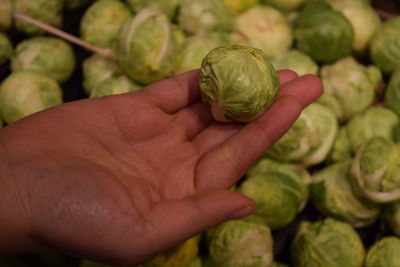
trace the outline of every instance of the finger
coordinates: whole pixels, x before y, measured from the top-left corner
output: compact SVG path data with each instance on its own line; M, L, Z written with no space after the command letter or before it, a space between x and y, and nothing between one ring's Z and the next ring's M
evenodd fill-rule
M231 137L205 155L198 165L196 172L198 190L206 190L228 188L235 184L256 161L264 154L266 150L284 134L296 120L302 111L303 105L295 96L284 96L278 98L268 110L263 115L253 122L246 125Z
M209 107L204 104L200 102L196 102L196 103L187 108L181 110L176 113L175 116L178 125L180 125L185 128L185 132L188 140L189 140L198 133L214 121L211 114Z
M285 69L283 70L279 70L278 73L279 78L281 86L297 78L298 78L298 74L291 70Z
M285 83L280 92L278 96L282 96L289 95L296 96L303 105L303 108L307 106L318 98L323 92L323 85L321 81L317 76L313 75L305 75L295 79L293 79Z
M143 92L152 98L155 104L163 110L168 113L174 113L181 109L186 107L199 100L200 98L199 81L200 73L198 69L193 71L187 72L171 78L157 82L142 89L142 93Z

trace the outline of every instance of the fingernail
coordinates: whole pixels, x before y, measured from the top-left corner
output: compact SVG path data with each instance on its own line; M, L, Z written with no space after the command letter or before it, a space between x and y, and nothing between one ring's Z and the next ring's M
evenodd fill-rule
M230 220L239 219L245 217L254 213L255 209L255 208L251 206L246 206L248 207L243 208L232 213L229 217Z

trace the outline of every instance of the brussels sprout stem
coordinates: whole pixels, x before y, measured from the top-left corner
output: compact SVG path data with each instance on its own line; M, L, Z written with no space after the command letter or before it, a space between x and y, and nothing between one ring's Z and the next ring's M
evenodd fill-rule
M14 18L33 25L48 32L68 41L84 48L95 53L97 53L103 56L113 60L117 60L115 54L111 51L99 48L88 43L74 36L52 26L42 22L20 13L14 11L13 16Z

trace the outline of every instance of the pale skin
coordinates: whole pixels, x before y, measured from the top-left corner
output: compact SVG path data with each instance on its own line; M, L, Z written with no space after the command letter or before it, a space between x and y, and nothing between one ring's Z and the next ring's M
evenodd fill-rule
M304 108L322 94L322 84L317 77L310 75L299 77L293 72L285 70L279 72L282 90L271 107L258 119L248 124L218 123L213 120L208 107L201 103L198 83L199 71L194 71L150 85L140 92L94 99L88 99L64 104L30 116L0 130L0 254L28 252L56 251L108 263L137 263L227 220L242 218L254 212L256 207L254 202L247 197L229 190L263 154L271 145L289 129Z

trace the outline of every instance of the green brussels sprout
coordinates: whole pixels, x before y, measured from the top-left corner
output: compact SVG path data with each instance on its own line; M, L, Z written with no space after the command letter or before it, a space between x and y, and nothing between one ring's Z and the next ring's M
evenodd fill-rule
M319 172L313 175L310 191L311 191L311 198L314 205L320 211L327 216L349 223L354 227L362 227L370 225L378 218L380 211L379 206L365 199L360 197L353 192L350 181L352 160L347 160L342 162L331 165L325 168Z
M62 23L63 18L63 14L64 0L28 0L30 1L22 0L14 0L14 11L26 15L42 22L56 27L60 27ZM45 33L45 31L31 24L24 22L20 20L15 20L15 26L17 30L26 34L31 35L41 35Z
M317 103L313 103L303 110L300 116L294 124L284 136L278 141L266 152L266 156L281 161L286 162L299 163L304 166L311 166L322 162L326 159L335 139L338 129L338 122L333 112L329 109Z
M85 6L94 1L97 1L95 0L67 0L66 2L65 0L66 9L71 10L78 9Z
M213 33L211 34L204 34L193 36L187 39L182 52L182 62L177 73L181 73L200 68L203 58L212 50L218 47L223 46L229 45L230 41L229 36L221 33Z
M241 220L232 220L224 223L211 230L207 233L208 249L211 264L208 266L230 267L243 266L241 267L260 266L268 266L272 263L273 253L273 242L270 230L267 226L250 222L246 222Z
M322 66L320 75L324 85L325 90L323 94L319 99L318 102L332 109L335 113L340 122L348 121L352 116L365 110L373 103L375 97L375 93L382 79L382 75L379 69L374 66L365 66L360 64L352 57L346 57L331 65Z
M297 10L304 4L308 1L311 1L309 0L262 0L263 3L269 5L270 5L286 13L291 12Z
M274 60L272 62L276 70L285 69L290 69L294 71L301 76L307 74L312 74L317 75L319 67L315 61L309 56L305 54L300 51L294 49L291 50L282 57Z
M250 46L261 49L268 57L278 57L284 55L292 45L293 39L293 34L292 29L289 23L281 12L271 7L263 6L256 6L237 16L235 26L235 30L246 37L249 40Z
M172 76L178 68L181 60L179 51L180 47L176 38L176 34L174 34L172 26L167 16L159 10L150 8L144 9L134 18L128 20L124 25L120 34L118 60L120 66L131 79L140 83L147 84Z
M2 64L12 57L13 53L13 47L11 42L7 36L7 35L4 34L0 32L0 65Z
M260 0L223 0L224 3L227 8L233 13L240 13L248 9L257 5L258 5L259 1Z
M266 158L261 158L258 162L249 169L247 174L248 176L259 175L259 174L263 175L271 172L275 172L284 174L292 178L299 186L301 190L301 204L299 210L300 212L304 207L308 201L309 193L308 186L311 180L310 176L306 169L298 165L290 164L274 161L270 159Z
M124 75L119 75L121 76L110 78L102 82L96 87L91 91L90 97L93 98L107 96L120 94L139 91L139 90L143 87L132 82L129 78Z
M177 10L181 2L181 0L127 0L127 2L136 15L138 13L143 9L148 8L155 8L160 10L163 12L171 19L175 18L176 14L177 14Z
M288 265L281 263L277 262L273 262L269 267L288 267Z
M260 49L236 45L225 47L220 47L213 50L205 57L202 63L200 85L203 101L211 106L212 114L215 120L225 122L231 121L250 122L258 117L271 105L280 89L279 79L275 70L266 55Z
M348 224L329 218L312 223L308 222L302 222L299 227L295 237L290 248L291 259L294 267L318 267L322 266L327 267L362 267L365 256L365 250L362 242L356 231Z
M75 56L72 47L66 42L60 39L51 37L33 37L35 38L28 39L18 44L15 50L14 56L12 59L12 63L11 67L13 71L19 71L28 70L40 72L59 82L65 82L70 78L75 68Z
M396 69L396 68L400 67L400 16L396 16L382 24L382 25L378 30L371 42L370 47L370 56L373 62L383 71L389 73Z
M352 147L348 136L346 126L341 126L343 127L340 127L337 134L331 151L328 157L329 158L329 162L338 162L343 161L347 159L351 159L353 155Z
M399 255L400 247L400 239L395 237L385 237L378 242L373 245L369 250L366 257L365 267L395 267L399 266L400 258L400 253Z
M11 28L12 22L12 17L13 5L12 0L0 0L0 31L6 31Z
M385 96L384 101L387 107L391 108L393 110L399 114L400 114L400 67L392 73L388 84L385 92Z
M398 175L400 172L400 154L398 145L394 144L391 140L384 137L373 137L363 144L357 152L352 165L352 174L351 179L353 187L359 194L377 203L386 203L400 200L400 176Z
M273 230L282 228L292 222L300 211L304 198L303 194L305 185L297 180L296 177L290 176L284 173L272 171L260 174L249 175L238 188L238 192L248 196L258 205L255 213L245 218L244 220L267 225Z
M374 10L371 5L363 0L328 0L331 6L336 10L340 11L349 21L352 25L354 32L353 50L359 53L366 51L373 36L377 31L381 23L378 14Z
M294 26L295 32L294 36L297 42L298 49L310 55L316 61L324 63L329 63L351 54L354 36L354 32L351 24L341 13L332 9L328 4L323 1L310 1L305 7L294 22Z
M219 31L225 32L229 32L233 30L234 19L233 15L223 3L221 0L183 0L180 9L180 13L178 17L179 24L184 31L192 35L204 32Z
M23 71L19 72L13 72L10 76L5 79L0 88L0 111L5 121L9 124L29 115L62 103L62 90L56 81L40 73L29 71Z
M391 231L398 236L400 236L400 202L395 202L385 206L383 209L383 217L384 221Z
M115 50L117 49L119 35L122 26L132 15L128 6L119 0L100 0L94 2L87 10L82 19L80 27L81 37L83 40L96 46L104 49Z
M90 95L92 91L100 85L104 81L110 78L121 75L123 73L115 61L109 59L101 55L97 54L93 54L93 55L86 59L83 63L83 75L84 79L83 86L87 94Z

